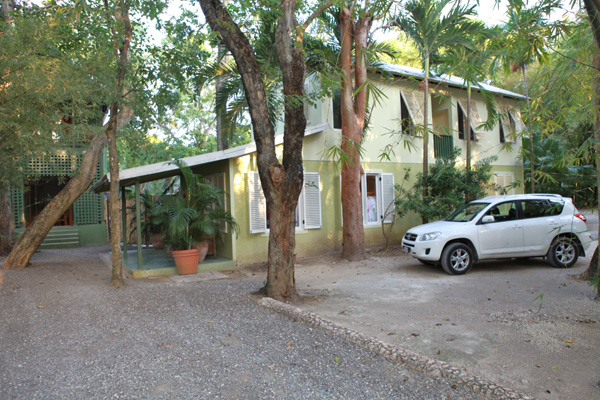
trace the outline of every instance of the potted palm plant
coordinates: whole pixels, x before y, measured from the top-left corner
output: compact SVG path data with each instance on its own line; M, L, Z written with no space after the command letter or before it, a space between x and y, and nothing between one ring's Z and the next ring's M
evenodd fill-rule
M174 195L165 195L161 197L159 205L156 209L157 218L164 215L166 222L166 242L173 250L172 252L179 274L188 274L197 272L198 263L204 259L199 248L203 249L204 258L208 249L208 245L200 244L207 239L221 235L220 227L222 220L227 224L237 233L239 228L231 214L224 209L221 199L223 195L223 191L214 187L205 181L200 175L195 174L182 160L173 161L180 169L182 183L180 191Z

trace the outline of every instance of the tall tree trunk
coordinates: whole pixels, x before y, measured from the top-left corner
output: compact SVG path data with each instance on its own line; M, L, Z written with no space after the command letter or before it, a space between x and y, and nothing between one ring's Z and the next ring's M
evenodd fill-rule
M216 109L216 131L217 151L228 149L229 145L228 140L224 131L224 121L226 108L226 104L223 109ZM229 56L226 54L227 50L223 44L219 42L217 49L218 53L218 57L221 61L221 63L226 64L229 60ZM215 94L219 93L223 85L223 79L220 73L215 80ZM223 0L223 5L226 6L229 2L229 0Z
M466 144L466 171L468 175L471 170L471 128L471 86L469 81L467 84L467 118L465 126Z
M97 162L106 144L107 140L106 135L100 134L94 137L83 157L78 173L72 177L65 187L54 197L28 227L24 233L20 235L13 249L5 261L3 267L5 269L12 269L25 268L28 264L32 257L44 240L46 236L55 223L78 198L83 193L88 189L95 176Z
M422 168L423 176L425 183L428 173L429 132L430 128L429 123L429 76L430 72L429 70L430 62L429 53L424 54L424 82L423 87L424 91L423 112L423 146L422 161L423 165ZM427 186L423 186L423 199L427 198L429 192ZM428 222L427 218L423 217L423 224Z
M296 100L285 102L285 116L283 160L280 164L276 156L274 139L275 131L268 112L267 98L260 67L250 43L223 6L219 0L199 0L202 10L212 30L218 33L236 61L242 80L251 118L257 150L257 163L263 191L270 211L271 221L268 255L268 274L265 288L268 296L280 300L293 302L298 300L294 276L295 224L295 210L303 182L302 159L302 147L306 121L303 110L303 104L296 101L303 96L305 73L304 58L299 45L296 49L292 40L292 31L294 27L295 0L281 0L281 14L279 18L276 33L276 49L282 73L285 98Z
M584 5L587 12L594 37L596 46L596 50L593 62L595 69L593 75L593 120L594 134L596 143L600 143L600 51L600 2L597 0L584 0ZM600 297L600 282L598 281L600 274L600 257L597 257L598 247L586 272L587 276L595 276L596 282L597 297ZM600 144L596 144L595 149L596 156L595 158L597 170L597 190L598 196L596 205L600 205ZM600 226L598 236L600 239Z
M8 255L12 248L14 239L14 221L11 200L11 189L9 183L0 183L0 256Z
M130 120L132 113L131 107L125 104L123 100L132 96L127 92L126 74L129 63L130 46L132 38L132 28L129 17L129 11L127 3L123 1L117 4L114 11L115 20L122 25L123 29L122 37L118 35L116 30L112 29L114 55L117 62L116 84L115 91L115 100L111 105L110 112L111 116L106 131L109 148L109 158L111 179L110 184L110 202L109 206L110 212L112 263L112 272L111 285L119 287L124 285L122 273L121 237L120 210L121 202L119 196L119 161L117 149L117 131ZM109 12L108 0L105 0L105 9Z
M534 142L533 129L529 129L530 149L529 148L530 158L530 193L535 193L535 181L534 179L535 167ZM523 64L521 68L522 73L522 77L524 89L524 93L526 98L527 109L529 110L530 102L528 94L528 89L526 75L526 64Z
M363 211L361 191L361 176L360 155L359 151L365 126L365 119L367 103L366 92L367 73L365 52L372 21L371 13L366 10L357 21L352 20L351 9L343 8L340 13L341 46L340 57L340 67L342 74L341 95L342 139L341 147L349 161L342 165L341 173L342 177L343 238L342 258L350 260L366 260L366 251L364 238ZM352 50L354 46L354 67L352 63ZM354 95L355 88L362 89ZM354 85L352 79L352 72L354 68Z
M343 245L342 258L350 260L362 260L366 258L366 252L364 238L363 215L361 189L361 172L359 148L361 144L362 131L353 98L352 59L352 48L355 41L354 26L349 8L343 8L340 13L341 48L340 53L341 85L341 109L342 135L341 148L347 158L341 169L341 185L343 217ZM356 82L357 88L360 82Z
M111 179L110 180L110 197L109 206L110 220L111 242L111 249L112 253L111 258L112 266L111 285L119 287L124 285L122 270L122 259L120 242L122 234L121 229L120 216L121 212L120 207L119 186L119 164L116 141L116 118L111 117L106 133L109 147L109 162ZM118 105L114 104L111 108L111 115L118 115Z
M0 185L0 255L3 256L8 254L11 250L13 246L15 233L12 209L10 184L6 182L2 182ZM14 10L14 0L0 0L0 17L5 25L0 29L4 30L4 34L10 34L12 27L12 14Z
M10 23L12 20L12 15L11 15L14 10L14 0L1 0L0 3L0 16L4 21L4 22L8 24L9 30L11 26Z

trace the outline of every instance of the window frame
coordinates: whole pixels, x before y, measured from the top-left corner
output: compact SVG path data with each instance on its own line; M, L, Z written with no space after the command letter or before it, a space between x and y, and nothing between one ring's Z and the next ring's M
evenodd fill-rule
M360 184L361 198L361 203L363 218L363 226L366 227L380 226L383 218L385 224L393 223L395 219L395 213L385 214L386 209L395 201L395 177L393 173L385 173L377 171L365 171L361 176ZM365 196L367 184L367 176L375 176L376 182L376 209L377 221L367 221L367 197ZM340 203L341 220L343 225L343 210ZM341 197L341 174L340 176L340 199Z
M458 134L458 140L466 140L465 131L465 127L467 120L467 114L459 100L457 103L457 120L458 124L457 128ZM477 142L477 136L472 124L473 120L469 126L471 137L471 142ZM473 104L471 104L471 108L473 109ZM462 114L462 119L461 117Z
M320 174L317 172L304 172L305 177L295 213L297 217L295 229L299 231L318 229L322 228L322 212L320 186ZM270 232L268 217L269 214L268 207L262 188L258 171L248 171L249 212L250 234L256 234L260 233L264 234ZM307 187L307 176L309 177L314 187ZM311 207L307 213L307 191L309 198L308 203Z

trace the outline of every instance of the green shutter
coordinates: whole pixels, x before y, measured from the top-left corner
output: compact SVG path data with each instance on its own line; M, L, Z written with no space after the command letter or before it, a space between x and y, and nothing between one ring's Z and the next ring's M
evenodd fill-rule
M450 158L452 154L453 148L453 135L434 135L434 154L435 158Z

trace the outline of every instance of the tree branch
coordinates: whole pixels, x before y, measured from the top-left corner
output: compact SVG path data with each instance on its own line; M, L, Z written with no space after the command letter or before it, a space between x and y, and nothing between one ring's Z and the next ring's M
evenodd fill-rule
M306 30L311 23L316 18L334 4L333 3L332 1L330 1L321 6L311 15L309 17L305 22L302 27L301 35L303 35Z

